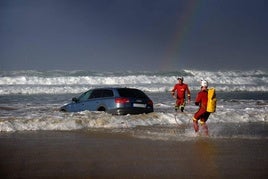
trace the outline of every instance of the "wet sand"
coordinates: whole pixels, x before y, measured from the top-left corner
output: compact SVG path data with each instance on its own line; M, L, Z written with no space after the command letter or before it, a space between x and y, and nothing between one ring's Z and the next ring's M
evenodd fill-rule
M268 178L268 144L267 139L221 139L199 138L189 141L171 141L142 139L134 138L129 135L125 134L95 131L96 132L80 131L63 132L47 131L39 131L35 132L27 132L5 133L0 133L0 177L3 178Z

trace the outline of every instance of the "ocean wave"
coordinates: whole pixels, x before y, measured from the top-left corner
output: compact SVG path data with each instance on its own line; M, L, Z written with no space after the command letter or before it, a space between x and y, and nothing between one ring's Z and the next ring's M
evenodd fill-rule
M202 129L198 135L194 131L191 119L193 114L189 113L185 114L176 114L176 118L173 112L156 112L147 114L119 116L115 116L102 112L93 112L85 111L78 113L51 113L44 115L31 114L31 116L23 117L0 119L0 132L7 132L30 131L75 131L80 130L99 131L109 131L115 133L128 133L137 138L149 138L155 140L191 140L196 138L196 136L202 134ZM267 114L261 113L252 113L252 109L245 109L248 111L242 115L233 111L227 111L218 114L216 113L211 115L207 123L209 130L209 134L211 138L248 138L252 139L267 138L266 132L264 133L265 128L259 127L255 128L249 127L254 125L263 126L267 126L268 117Z
M147 114L118 116L109 114L104 112L98 112L84 111L76 113L65 113L59 111L59 107L64 104L60 101L44 101L44 103L38 105L33 101L38 101L39 98L36 99L29 96L29 102L18 99L21 102L10 107L10 105L6 106L0 105L0 131L5 132L13 131L36 130L75 130L101 128L134 128L140 126L153 126L158 125L162 126L177 125L186 125L190 123L193 116L198 107L193 104L188 104L184 113L175 113L173 106L175 101L167 100L162 101L161 97L154 103L155 112ZM227 123L248 123L261 122L268 123L267 105L267 101L263 100L219 100L217 106L216 112L211 114L208 121L208 124L214 123L218 124ZM44 97L43 96L42 101L48 97Z
M176 78L179 76L184 76L185 81L192 90L199 90L199 84L201 79L206 79L209 83L209 85L215 87L219 91L261 91L268 92L268 73L262 70L242 71L217 71L183 70L182 71L172 72L101 72L79 71L47 71L43 72L37 71L22 71L0 72L0 94L33 94L48 93L52 94L69 93L78 93L94 87L113 86L132 87L139 88L145 91L156 92L160 92L169 91L177 81Z
M0 132L38 131L74 131L81 130L90 131L107 130L113 132L126 132L136 137L143 138L171 140L186 140L195 138L195 134L192 125L192 118L198 107L192 102L187 104L184 113L179 113L175 114L174 108L175 102L169 93L149 93L154 102L154 108L155 112L147 114L118 116L100 112L85 111L76 113L68 113L60 112L58 109L72 98L72 94L53 95L49 94L37 95L9 95L1 97L0 114ZM211 114L207 122L211 137L256 138L267 137L267 126L268 122L267 105L267 100L260 98L254 100L249 95L258 96L258 94L245 92L239 95L248 95L249 99L241 98L230 98L223 95L229 95L229 93L219 94L217 105L217 109L215 113ZM254 124L261 126L254 129ZM246 126L246 130L242 126Z
M78 130L83 129L106 128L112 129L115 128L133 128L141 126L148 126L161 125L165 126L176 125L184 125L191 124L192 113L184 114L179 114L175 119L174 113L156 112L148 114L133 115L119 116L115 116L102 112L95 112L83 111L85 112L76 113L58 114L54 116L44 115L37 116L33 115L31 117L25 118L17 117L17 119L10 119L8 118L0 120L0 131L3 132L42 130ZM211 115L209 119L208 124L219 123L237 123L260 122L267 122L268 118L267 114L254 114L249 112L243 115L236 113L233 111L226 111L223 113L218 114L216 113ZM248 117L249 114L252 115L252 119ZM249 111L252 109L246 109ZM232 117L226 117L232 115Z

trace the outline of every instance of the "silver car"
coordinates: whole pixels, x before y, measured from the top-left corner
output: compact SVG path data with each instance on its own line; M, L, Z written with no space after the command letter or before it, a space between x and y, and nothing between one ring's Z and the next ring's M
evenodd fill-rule
M92 89L83 93L77 98L73 98L71 103L65 105L60 108L60 111L73 112L86 111L84 110L95 111L105 111L105 112L118 115L133 114L149 113L154 111L153 102L145 93L138 89L130 88L95 88L97 89Z

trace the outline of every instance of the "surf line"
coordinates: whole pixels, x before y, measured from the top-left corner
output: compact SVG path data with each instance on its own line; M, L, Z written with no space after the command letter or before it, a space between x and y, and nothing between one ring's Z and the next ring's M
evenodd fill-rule
M174 119L175 117L175 122L176 122L179 127L180 125L177 120L177 114L178 114L175 110Z
M188 117L185 112L181 112L175 111L174 116L175 121L179 127L180 126L182 125L178 122L178 114L182 114L188 118ZM187 125L186 123L187 126L190 125L191 119L189 118Z

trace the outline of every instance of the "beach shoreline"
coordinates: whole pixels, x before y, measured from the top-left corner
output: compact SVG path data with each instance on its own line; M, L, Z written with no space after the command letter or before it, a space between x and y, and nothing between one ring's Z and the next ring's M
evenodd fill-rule
M184 141L162 140L140 139L124 133L116 133L101 131L24 131L26 132L0 133L0 173L3 178L111 178L150 178L154 177L161 178L224 178L228 177L251 178L264 178L268 176L268 156L266 153L268 146L267 139L227 139L199 138L192 140Z

